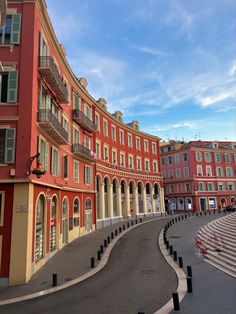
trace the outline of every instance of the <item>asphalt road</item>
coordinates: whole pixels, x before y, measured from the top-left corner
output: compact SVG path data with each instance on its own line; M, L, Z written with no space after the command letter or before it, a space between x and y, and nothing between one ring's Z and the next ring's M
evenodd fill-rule
M129 232L119 240L112 251L107 265L98 273L84 282L48 296L25 302L0 307L0 313L18 314L37 313L73 313L90 314L94 313L99 314L119 314L124 313L135 314L139 312L145 312L145 314L151 314L161 307L170 299L172 292L176 290L177 286L177 279L175 273L165 261L159 250L157 239L160 231L164 226L166 219L153 221L143 224Z

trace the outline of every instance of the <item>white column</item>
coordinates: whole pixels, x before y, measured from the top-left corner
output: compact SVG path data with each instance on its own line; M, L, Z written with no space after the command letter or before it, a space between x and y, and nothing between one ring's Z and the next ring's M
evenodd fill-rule
M135 206L134 210L134 214L137 215L139 213L139 209L138 194L138 188L136 185L134 188L134 208Z
M154 214L156 212L155 207L156 204L155 203L154 196L153 198L154 194L154 187L151 187L151 198L152 210Z
M122 207L121 192L121 186L122 185L118 184L117 198L118 204L118 216L120 216L121 218L122 214Z
M102 182L100 182L99 189L100 190L99 195L99 212L101 213L100 217L101 215L100 219L104 220L105 216L105 202L104 187L104 183Z
M126 216L127 218L130 214L130 189L129 185L126 186L125 201Z
M143 202L143 206L144 214L148 213L147 212L146 196L146 186L144 186L142 190Z
M160 195L160 200L161 212L165 212L165 208L164 195L164 189L162 188L160 188L160 193L159 197Z
M113 218L113 184L110 183L108 189L108 205L110 214L110 218Z

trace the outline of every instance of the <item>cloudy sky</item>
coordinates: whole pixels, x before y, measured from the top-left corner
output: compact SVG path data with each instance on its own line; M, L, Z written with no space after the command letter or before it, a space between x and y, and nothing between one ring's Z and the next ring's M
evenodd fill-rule
M235 0L117 0L69 0L65 1L51 0L46 0L50 17L59 41L66 48L68 60L75 74L79 77L86 77L89 83L88 90L94 98L104 97L108 103L108 110L112 113L117 110L122 110L126 124L137 118L140 122L141 130L157 135L163 139L192 140L196 139L207 140L236 140L236 8Z

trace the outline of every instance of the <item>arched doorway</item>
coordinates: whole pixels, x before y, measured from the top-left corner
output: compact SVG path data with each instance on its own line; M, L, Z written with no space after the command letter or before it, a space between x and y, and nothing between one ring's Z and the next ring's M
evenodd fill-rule
M46 203L44 195L40 195L37 202L36 207L36 218L35 216L36 222L35 242L35 263L44 257L45 241L45 215Z
M127 197L126 192L126 182L127 181L123 180L121 182L121 196L122 212L122 217L125 218L127 217L127 212L126 203L125 201Z
M54 195L51 202L51 206L50 221L50 250L51 252L55 250L57 247L57 227L57 197Z
M152 212L152 198L151 191L151 187L150 183L146 183L146 204L147 212L150 212L148 213Z
M141 182L138 182L138 199L139 209L139 213L144 213L143 198L143 186Z
M118 216L118 208L119 204L118 195L118 183L117 179L113 179L113 183L112 181L113 185L113 213L114 217Z
M92 202L90 198L87 198L85 202L85 220L84 218L85 224L85 231L87 232L91 232L92 230Z
M108 177L105 177L104 182L104 198L105 214L105 218L109 218L109 181Z
M176 202L174 198L172 198L171 200L170 198L169 209L172 214L176 209Z
M135 211L134 205L135 207L135 201L134 186L134 182L132 181L130 181L129 185L130 201L130 213L127 213L129 216L130 214L133 215Z
M226 206L226 199L225 198L221 198L221 206L224 207Z
M66 198L64 198L62 205L62 242L64 245L68 243L68 207L68 199Z
M160 189L158 183L155 183L154 186L154 194L153 196L154 200L154 204L155 212L159 212L161 211L160 198Z
M231 198L231 205L236 205L236 199L235 198Z

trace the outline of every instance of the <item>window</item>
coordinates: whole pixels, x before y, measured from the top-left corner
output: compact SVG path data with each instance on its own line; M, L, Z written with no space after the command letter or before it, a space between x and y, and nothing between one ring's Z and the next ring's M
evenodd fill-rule
M137 165L137 169L140 170L142 169L141 164L141 157L137 157L137 161L136 159Z
M87 118L92 121L93 120L92 117L92 110L86 103L84 106L84 113Z
M101 158L101 147L100 142L96 141L96 152L97 158Z
M222 157L220 153L216 153L215 156L215 162L222 162Z
M15 138L16 132L15 128L9 128L5 129L0 129L0 163L5 164L10 164L14 163L15 159Z
M218 191L224 191L224 183L218 183Z
M81 110L81 98L78 93L74 92L73 95L73 108L77 110Z
M187 177L189 177L189 169L190 168L186 167L184 169L184 175L185 179Z
M230 154L225 154L225 162L229 162L227 163L231 162L231 158Z
M124 145L124 131L120 130L120 135L119 133L120 137L120 144L123 145Z
M168 176L171 180L173 177L173 171L174 170L170 169L168 171Z
M132 135L130 134L128 134L128 147L131 148L132 148Z
M95 116L95 120L96 130L99 131L100 131L100 118L98 114L96 112Z
M157 161L153 161L153 172L157 172L158 170L158 166Z
M234 161L236 164L236 154L234 154Z
M18 78L18 72L16 71L10 71L8 72L1 72L0 75L0 103L16 103L17 99Z
M188 153L186 152L184 152L182 156L183 156L183 161L188 161Z
M207 183L208 191L214 191L214 184L212 182L209 182Z
M104 160L107 161L109 160L109 151L108 146L105 146L104 144Z
M202 153L198 151L196 151L195 154L195 158L197 162L201 162L202 160Z
M175 189L174 190L174 185L171 185L170 187L171 193L174 193Z
M216 170L217 176L223 176L223 171L222 167L217 167Z
M43 169L46 170L48 170L48 157L49 143L44 140L40 135L38 138L38 147L39 159Z
M212 176L212 170L211 166L206 166L206 175L208 176Z
M112 126L111 128L112 136L112 140L115 141L116 141L116 130L115 126Z
M84 146L89 149L90 149L90 137L88 136L84 136Z
M208 152L204 152L204 158L205 162L211 162L211 154Z
M232 177L233 175L233 171L231 167L226 167L226 176L228 177Z
M149 160L145 159L145 171L150 171L150 164Z
M175 157L175 162L177 165L180 161L180 159L179 154L176 154Z
M168 164L171 165L172 163L172 156L168 156Z
M80 142L80 134L78 130L74 128L72 130L72 143L75 144L79 144Z
M180 178L181 176L181 172L180 168L177 168L176 171L176 178Z
M68 155L64 155L66 156L63 156L63 177L64 179L68 179Z
M84 166L84 183L87 184L91 184L92 180L92 178L91 167L89 166Z
M138 137L136 137L136 149L139 150L140 150L141 145L140 144L140 138Z
M205 191L205 184L200 182L198 184L198 191Z
M197 174L198 176L202 176L203 175L202 170L202 166L199 166L198 164L197 169Z
M73 174L74 180L75 182L79 182L79 162L74 160L74 170Z
M165 157L161 158L161 164L164 165L165 165L165 158L163 158Z
M80 211L80 202L78 198L77 197L74 201L73 207L74 223L74 227L79 227L80 225L79 219Z
M125 154L124 153L120 153L120 165L123 167L125 167Z
M20 40L21 22L21 14L15 14L11 15L8 15L6 19L5 27L1 29L0 30L0 44L6 44L4 45L11 44L20 44Z
M116 150L112 150L112 163L117 164L117 154Z
M152 143L152 154L156 155L156 143Z
M216 198L214 198L210 197L208 200L209 204L209 208L213 209L216 208Z
M52 147L51 160L51 173L56 176L59 176L60 174L60 157L59 152L56 148Z
M191 188L189 183L187 183L186 182L185 187L186 192L191 192Z
M149 151L148 145L148 141L146 140L144 140L144 152L148 153Z
M229 183L228 182L227 187L229 191L233 191L234 189L234 184L233 183Z
M62 118L62 125L64 129L65 129L68 134L68 140L70 137L70 126L69 121L64 115Z
M103 132L104 136L108 137L108 124L106 120L103 120Z
M129 156L129 168L133 168L133 156Z
M2 226L4 221L4 208L5 204L4 206L5 202L5 192L0 192L0 226Z

